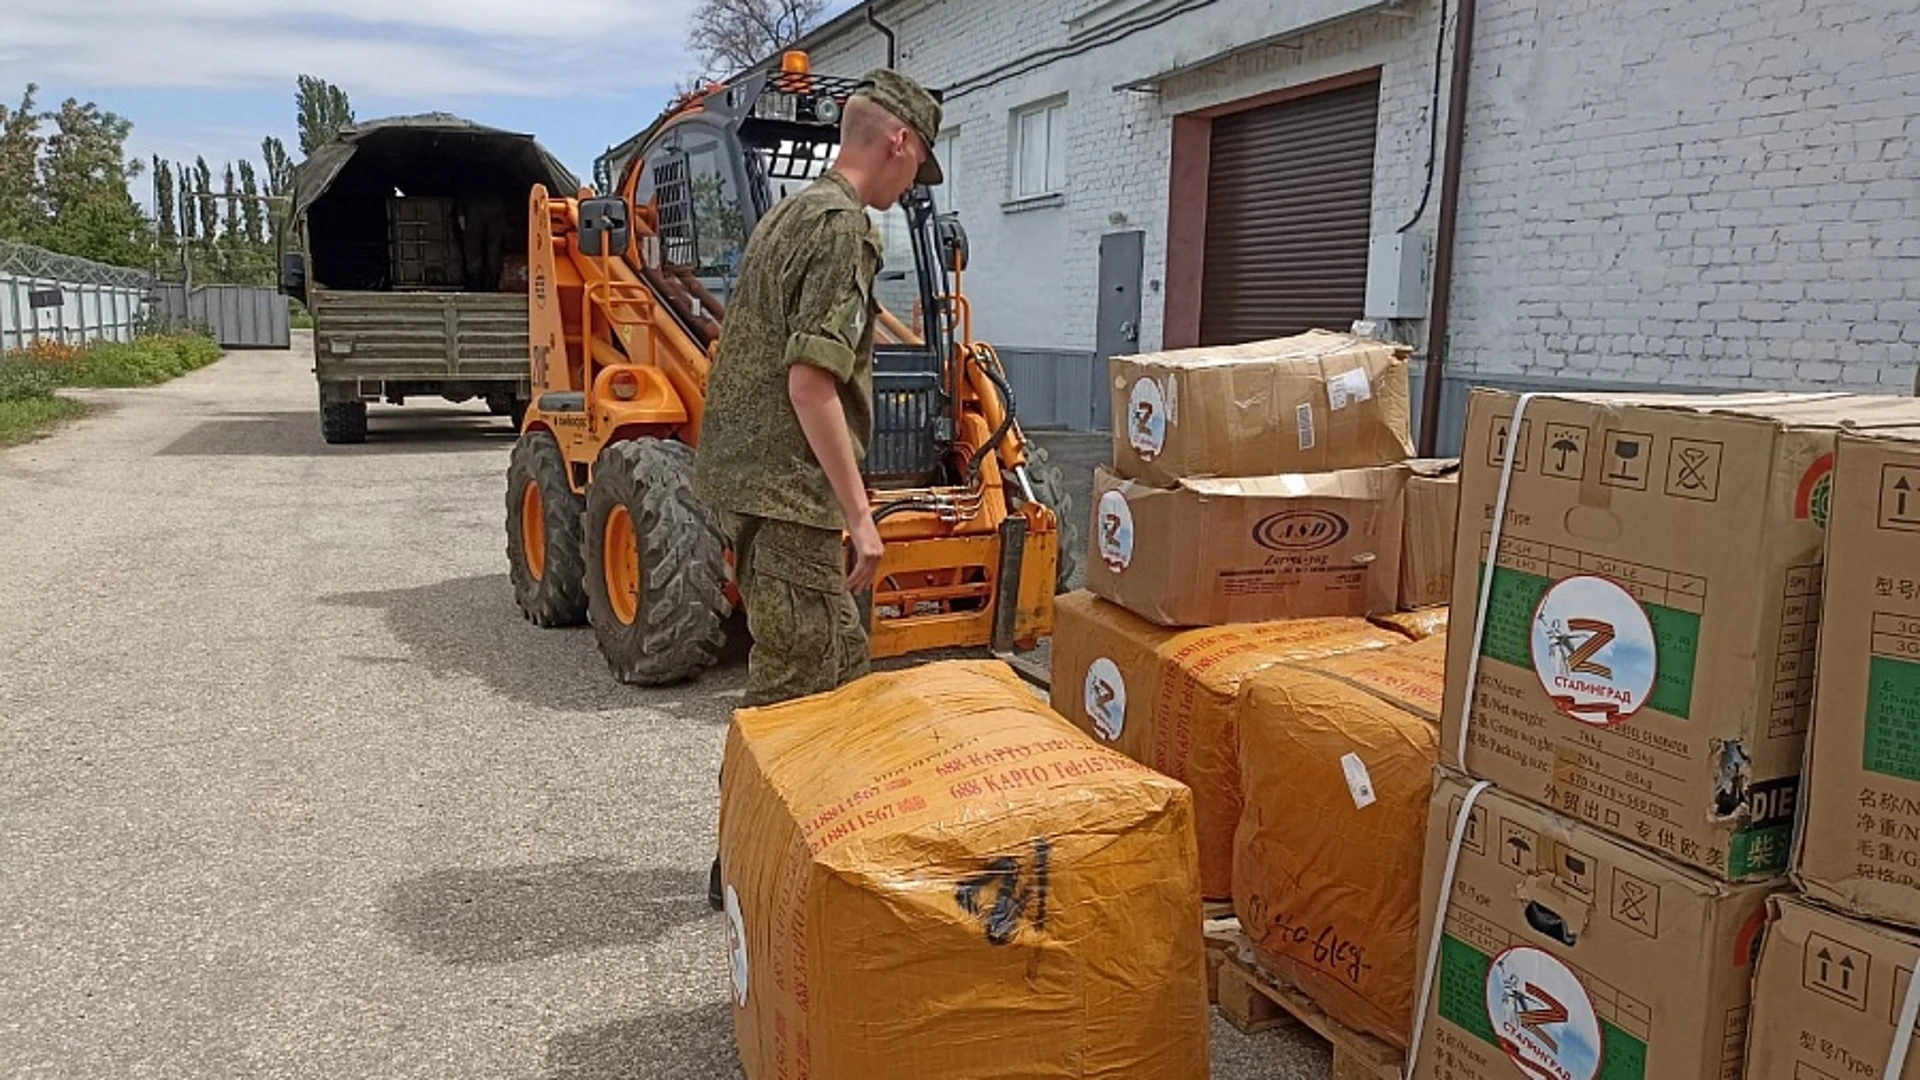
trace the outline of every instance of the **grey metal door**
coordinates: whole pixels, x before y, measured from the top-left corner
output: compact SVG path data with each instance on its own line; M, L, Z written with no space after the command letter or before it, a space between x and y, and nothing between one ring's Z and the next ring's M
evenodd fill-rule
M1142 230L1105 234L1100 242L1099 275L1099 293L1096 327L1096 349L1091 389L1091 425L1094 430L1109 430L1111 425L1111 396L1108 386L1108 361L1112 356L1137 353L1140 345L1141 294L1145 234Z

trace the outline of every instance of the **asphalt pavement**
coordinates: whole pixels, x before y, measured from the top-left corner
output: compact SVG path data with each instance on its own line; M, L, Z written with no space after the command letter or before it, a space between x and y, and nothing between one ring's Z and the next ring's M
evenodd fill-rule
M520 619L505 572L502 483L513 432L475 404L375 408L367 446L330 448L320 441L307 335L290 351L244 352L162 388L86 394L98 411L43 441L0 452L0 1007L0 1074L23 1077L489 1077L702 1080L736 1076L723 930L704 902L725 725L745 674L736 663L687 686L648 692L612 682L587 630L540 631ZM1245 1038L1215 1021L1215 1078L1325 1077L1327 1053L1305 1032Z

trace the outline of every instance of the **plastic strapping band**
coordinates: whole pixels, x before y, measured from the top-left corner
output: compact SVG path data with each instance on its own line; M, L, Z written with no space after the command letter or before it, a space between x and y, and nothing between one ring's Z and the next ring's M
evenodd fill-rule
M1457 759L1461 768L1465 770L1469 730L1476 704L1478 677L1491 592L1507 515L1512 478L1526 410L1537 394L1529 393L1520 396L1510 423L1476 612L1462 708Z
M1474 806L1481 794L1493 786L1491 782L1482 780L1476 783L1465 796L1453 827L1431 935L1429 943L1419 999L1415 1013L1404 1076L1408 1080L1414 1077L1427 1013L1436 979L1440 951L1463 843Z
M1477 607L1463 700L1457 761L1464 770L1469 732L1477 698L1477 684L1492 585L1505 524L1512 480L1525 414L1536 394L1530 393L1520 395L1509 426ZM1477 781L1464 799L1452 833L1423 974L1404 1076L1408 1080L1414 1078L1429 1005L1437 976L1440 949L1458 867L1460 853L1473 807L1480 795L1493 786L1490 781Z
M1899 1080L1904 1069L1914 1037L1915 1022L1920 1021L1920 973L1910 977L1886 1066L1882 1073L1883 1080ZM1916 964L1916 971L1920 971L1920 964Z

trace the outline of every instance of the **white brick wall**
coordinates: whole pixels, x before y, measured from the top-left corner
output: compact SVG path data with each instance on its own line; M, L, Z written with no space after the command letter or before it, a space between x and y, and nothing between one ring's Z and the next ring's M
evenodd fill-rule
M1920 160L1913 145L1920 109L1920 6L1909 0L1537 0L1481 0L1468 128L1449 365L1456 373L1709 385L1912 387L1920 329ZM975 244L969 283L983 337L1008 345L1091 349L1100 235L1123 228L1146 231L1143 347L1160 343L1172 115L1378 65L1383 70L1374 199L1376 232L1399 228L1418 201L1425 171L1437 0L1410 0L1399 13L1353 16L1278 46L1250 49L1163 83L1158 94L1115 91L1114 85L1218 53L1233 32L1259 37L1335 0L1223 0L1121 41L976 90L965 82L1015 57L1072 40L1067 20L1104 6L1096 0L925 0L888 9L883 17L900 33L900 68L936 86L958 87L946 119L960 128L958 205ZM1006 211L1009 113L1022 103L1068 94L1068 195L1057 207ZM886 60L883 40L863 25L815 47L817 70L854 75ZM1432 234L1438 211L1438 184L1419 230Z
M1161 343L1172 115L1196 108L1382 64L1389 84L1429 82L1403 106L1397 93L1383 102L1376 204L1381 222L1406 214L1418 196L1419 166L1424 162L1426 94L1430 89L1434 10L1430 0L1412 0L1410 16L1359 16L1300 40L1301 49L1265 48L1172 80L1157 93L1115 91L1115 85L1164 71L1225 48L1224 28L1286 25L1271 13L1289 4L1275 0L1218 0L1211 6L1148 31L979 90L966 90L963 81L1036 49L1070 43L1068 19L1102 6L1093 0L934 0L889 10L882 17L900 36L899 68L931 85L962 88L947 104L946 125L960 129L958 172L965 177L965 189L952 192L973 243L973 271L966 280L981 337L1004 345L1082 349L1093 348L1100 236L1135 228L1146 233L1141 345L1151 350ZM1067 195L1058 206L1008 210L1009 120L1014 109L1062 92L1068 96ZM815 70L854 75L885 61L884 39L863 26L814 48ZM1409 165L1388 148L1416 145L1421 159Z
M1920 103L1920 6L1904 0L1703 0L1680 8L1661 0L1563 3L1488 0L1476 40L1474 92L1468 118L1453 355L1472 371L1688 384L1911 389L1920 334L1920 171L1913 140Z

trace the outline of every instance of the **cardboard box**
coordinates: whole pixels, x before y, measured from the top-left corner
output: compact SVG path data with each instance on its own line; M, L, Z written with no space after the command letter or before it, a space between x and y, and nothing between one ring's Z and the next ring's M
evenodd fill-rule
M1618 1080L1738 1080L1742 1076L1754 955L1764 925L1767 898L1785 883L1723 883L1493 788L1478 797L1462 847L1414 1076L1420 1080L1512 1080L1515 1076ZM1430 805L1421 935L1423 950L1435 925L1451 833L1469 788L1467 779L1443 770ZM1785 1074L1765 1073L1755 1080L1784 1080Z
M1339 1023L1405 1048L1413 1018L1422 859L1438 742L1438 720L1445 679L1445 637L1432 637L1416 643L1263 669L1244 680L1238 711L1244 804L1235 840L1232 889L1236 914L1263 967L1302 991Z
M1810 896L1855 915L1920 927L1920 440L1920 431L1907 430L1868 438L1843 435L1838 442L1831 487L1825 596L1820 635L1817 689L1802 800L1805 805L1795 864L1796 881Z
M1525 414L1485 630L1465 770L1730 880L1762 879L1786 871L1812 689L1825 537L1821 491L1840 424L1920 423L1920 400L1829 395L1746 395L1727 397L1540 396ZM1459 627L1473 627L1514 396L1482 390L1471 401L1461 482L1461 523L1454 584ZM1456 767L1474 633L1454 632L1442 760Z
M1278 663L1322 658L1362 650L1382 650L1406 641L1405 637L1357 619L1303 620L1178 631L1157 627L1084 591L1056 598L1050 691L1054 708L1088 735L1192 788L1203 896L1223 900L1231 895L1234 837L1241 813L1242 786L1235 712L1242 681L1253 672Z
M1406 505L1402 543L1399 606L1406 611L1451 603L1456 531L1459 503L1459 459L1423 459L1409 463L1410 473L1405 492Z
M734 714L724 765L720 836L734 1019L742 1064L748 1079L1010 1076L1063 1079L1094 1076L1187 1080L1208 1075L1208 1004L1190 793L1182 786L1086 738L1045 706L1003 663L947 662L865 678L831 693Z
M1183 478L1269 475L1293 472L1321 472L1398 462L1411 456L1408 347L1340 333L1313 331L1299 336L1227 347L1207 347L1112 359L1115 470L1120 476L1168 488Z
M1884 1078L1901 1011L1920 952L1920 937L1866 921L1849 919L1791 895L1782 893L1770 901L1772 916L1762 945L1753 1005L1753 1020L1747 1074L1753 1080L1838 1080L1851 1077ZM1897 1080L1920 1080L1920 1046L1912 1046Z
M1092 526L1095 533L1086 574L1087 589L1163 626L1204 626L1308 617L1362 616L1396 607L1406 468L1392 466L1329 473L1229 479L1183 480L1173 489L1155 488L1096 469Z

